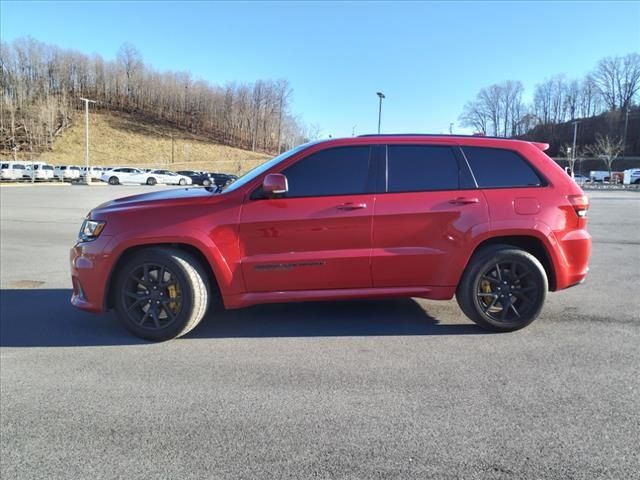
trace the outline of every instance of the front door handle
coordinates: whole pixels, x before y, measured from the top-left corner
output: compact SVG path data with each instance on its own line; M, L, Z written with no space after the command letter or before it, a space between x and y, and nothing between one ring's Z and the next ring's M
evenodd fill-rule
M479 203L479 199L476 197L457 197L457 198L450 200L449 203L459 205L472 204Z
M355 203L349 202L337 206L337 209L342 210L348 210L363 209L367 207L367 203Z

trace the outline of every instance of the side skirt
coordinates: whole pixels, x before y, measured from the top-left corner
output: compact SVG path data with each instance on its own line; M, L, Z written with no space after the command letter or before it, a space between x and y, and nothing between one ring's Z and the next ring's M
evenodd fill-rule
M293 291L257 292L226 296L224 302L226 309L236 309L260 304L314 301L333 301L372 298L397 298L416 297L437 300L448 300L452 298L456 291L456 286L446 287L439 286L437 287L396 287L374 288L348 289L308 290Z

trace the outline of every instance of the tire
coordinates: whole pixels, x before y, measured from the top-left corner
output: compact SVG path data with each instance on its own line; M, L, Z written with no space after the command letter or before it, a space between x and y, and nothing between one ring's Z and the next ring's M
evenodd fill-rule
M210 187L211 185L211 181L209 179L205 179L204 181L203 179L202 185L206 187Z
M108 183L111 185L118 185L120 184L119 179L118 177L114 176L113 176L109 178Z
M176 249L156 247L139 251L126 261L116 274L113 297L116 312L119 319L129 331L141 338L154 341L163 341L179 337L186 334L198 325L208 309L210 297L210 289L206 273L203 268L193 256ZM163 282L158 282L160 275Z
M179 181L179 185L182 186L186 185L186 180L184 179L180 179Z
M548 279L543 266L537 258L524 250L508 245L493 245L478 251L469 262L456 291L456 299L461 309L467 317L481 327L490 330L502 332L514 331L525 327L535 320L543 307L548 289Z
M157 184L157 180L153 177L149 177L146 182L147 185L153 186Z

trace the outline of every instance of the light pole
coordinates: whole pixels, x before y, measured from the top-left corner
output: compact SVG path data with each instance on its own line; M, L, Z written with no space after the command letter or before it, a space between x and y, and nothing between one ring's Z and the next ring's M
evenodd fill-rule
M85 175L85 181L88 185L90 180L89 161L89 103L96 103L96 101L90 100L82 97L80 98L85 104L85 164L86 168Z
M576 147L577 131L578 121L574 121L573 123L574 127L573 144L573 146L571 152L572 159L571 166L571 175L573 179L574 177L574 173L576 158Z
M623 137L623 144L622 157L625 158L626 152L626 144L627 134L628 120L630 111L630 107L628 105L626 109L625 121Z
M449 134L452 135L453 123L450 123L449 128Z
M382 133L381 132L381 112L382 100L387 97L381 92L376 92L376 93L379 98L379 109L378 128L378 134Z

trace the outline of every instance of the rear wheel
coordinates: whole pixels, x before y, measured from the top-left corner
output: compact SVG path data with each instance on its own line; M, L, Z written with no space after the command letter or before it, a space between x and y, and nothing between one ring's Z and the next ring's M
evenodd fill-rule
M209 179L205 179L205 181L204 179L202 183L203 185L203 186L207 187L211 186L211 181Z
M476 253L469 263L456 292L456 298L461 309L472 321L484 328L496 331L512 331L525 327L536 319L543 306L548 288L548 280L543 266L536 257L527 252L508 245L495 245L484 249Z
M157 181L154 177L149 177L146 182L146 184L151 186L156 185Z
M113 176L109 178L108 183L111 185L117 185L120 183L118 177L114 176Z
M149 340L162 341L182 336L189 332L201 321L207 310L210 296L207 276L202 267L194 257L179 250L167 248L150 248L134 254L123 266L117 274L114 292L115 309L120 320L135 335Z
M184 179L180 179L179 181L179 185L183 186L186 185L186 180Z

